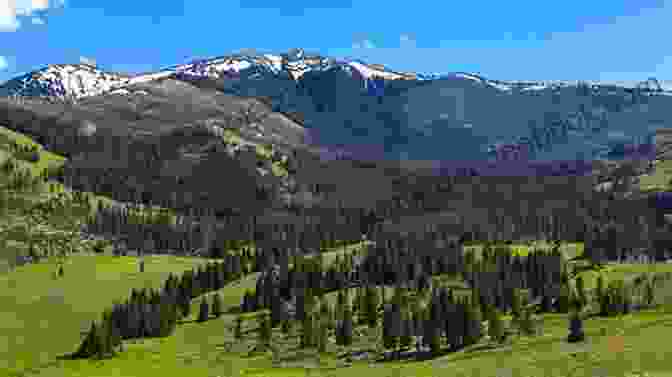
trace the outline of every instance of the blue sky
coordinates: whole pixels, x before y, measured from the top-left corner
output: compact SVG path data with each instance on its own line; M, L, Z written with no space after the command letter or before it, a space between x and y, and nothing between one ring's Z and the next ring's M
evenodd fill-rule
M104 69L136 73L185 62L191 58L223 55L240 49L253 48L266 52L280 52L296 46L335 57L353 57L399 70L429 73L468 71L503 80L598 80L614 82L640 81L652 76L662 79L672 79L672 1L648 0L482 1L407 1L401 2L369 0L275 1L133 0L0 0L0 81L54 63L76 63L83 57L94 60Z

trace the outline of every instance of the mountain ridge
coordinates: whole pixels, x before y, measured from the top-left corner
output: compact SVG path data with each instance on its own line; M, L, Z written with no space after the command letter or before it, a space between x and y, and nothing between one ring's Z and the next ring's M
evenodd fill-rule
M273 111L285 114L305 127L310 140L332 147L342 145L371 154L368 158L481 161L491 159L543 160L601 158L609 155L614 147L608 132L624 133L621 144L639 144L644 139L651 145L651 127L631 126L650 116L645 103L657 102L664 108L671 93L652 77L633 87L577 82L518 82L487 79L478 73L454 72L443 75L399 72L378 64L370 64L354 59L340 59L307 53L299 48L282 54L236 53L179 64L155 71L136 75L106 72L88 64L54 64L10 80L0 85L0 96L18 99L40 97L49 100L79 101L102 95L144 95L142 84L170 79L186 82L200 89L210 89L240 97L264 98ZM444 141L453 141L450 148L443 148ZM489 112L480 111L485 105ZM657 123L667 124L665 119Z

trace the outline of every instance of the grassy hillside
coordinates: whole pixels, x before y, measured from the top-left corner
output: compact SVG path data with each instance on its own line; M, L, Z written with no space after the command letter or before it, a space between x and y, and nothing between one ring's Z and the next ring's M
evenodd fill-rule
M274 329L274 344L284 351L274 364L272 354L249 354L256 341L254 318L246 322L243 342L235 341L232 331L234 316L224 315L201 324L189 322L180 325L173 336L163 339L145 340L125 346L125 352L115 359L100 362L92 361L53 361L31 375L42 376L122 376L132 375L153 376L235 376L240 375L302 377L307 375L320 376L340 376L365 375L382 377L395 376L434 376L439 375L480 376L580 376L585 375L628 376L630 372L645 371L651 376L665 376L670 367L666 357L672 356L666 347L660 347L671 334L672 314L653 311L648 311L617 318L599 318L586 322L586 332L590 340L583 345L568 345L564 339L567 333L567 320L565 315L551 314L544 315L544 333L541 337L523 338L494 350L471 348L430 361L371 364L367 362L354 362L348 366L334 357L338 349L331 347L328 354L318 355L314 350L296 351L296 334L287 337ZM246 279L241 283L219 290L227 306L236 302L243 287L251 287L254 279ZM353 348L365 350L374 348L375 335L362 328L363 335ZM195 310L200 299L193 301Z
M146 257L145 273L138 273L138 261L132 257L73 255L68 258L64 266L64 278L53 279L57 266L55 260L24 266L0 277L0 303L2 319L0 325L0 375L10 375L54 359L58 356L72 351L80 341L80 331L86 331L90 325L90 321L99 319L100 313L116 299L120 300L128 297L131 288L160 287L170 272L177 273L190 269L204 261L193 258L179 258L167 256Z

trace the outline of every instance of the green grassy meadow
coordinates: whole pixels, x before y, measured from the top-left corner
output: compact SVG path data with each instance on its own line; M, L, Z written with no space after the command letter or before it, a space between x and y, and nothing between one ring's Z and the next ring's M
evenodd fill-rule
M79 343L78 331L86 328L112 300L126 297L132 287L159 287L170 271L177 272L193 267L203 260L168 257L149 257L144 275L137 274L137 261L132 257L72 256L66 267L66 276L61 280L51 280L50 273L55 266L47 264L22 267L0 279L3 308L12 307L12 311L6 311L0 324L0 341L4 342L0 359L4 361L0 373L11 376L183 376L328 376L435 376L439 375L464 376L625 376L632 371L646 371L652 376L665 376L671 369L668 359L672 351L663 346L672 334L672 312L645 311L616 318L595 318L584 322L589 341L581 345L570 345L565 342L568 324L565 314L544 314L544 335L536 337L521 337L496 349L478 350L471 348L430 361L405 361L380 363L354 362L350 365L335 359L336 347L332 346L327 354L319 355L313 350L296 351L297 332L287 337L274 328L274 342L282 352L275 362L272 354L249 354L256 341L254 314L249 314L242 342L233 340L234 315L227 314L199 324L188 318L180 324L172 336L162 339L148 339L123 344L125 349L117 358L103 361L81 360L56 360L57 356L73 351ZM220 290L225 310L238 305L245 289L254 287L255 276L251 275ZM363 333L352 349L375 349L374 336L362 328ZM202 296L193 301L192 313L196 313ZM21 285L26 280L34 283Z

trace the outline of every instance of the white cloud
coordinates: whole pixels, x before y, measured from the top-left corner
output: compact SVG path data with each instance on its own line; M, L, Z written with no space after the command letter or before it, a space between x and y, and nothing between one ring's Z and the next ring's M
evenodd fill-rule
M9 66L9 64L7 60L4 56L0 56L0 71L7 69Z
M50 7L50 0L0 0L0 32L12 32L17 30L21 26L21 22L17 18L17 16L26 17L33 16L34 12L47 11ZM44 21L37 17L32 19L33 24L42 24ZM64 0L56 0L59 5L64 5Z
M49 0L8 0L10 1L14 1L16 5L15 10L16 8L16 14L23 16L28 16L32 15L34 11L43 11L49 9Z
M16 7L15 0L0 0L0 31L5 32L12 32L20 27L20 22L16 18Z

